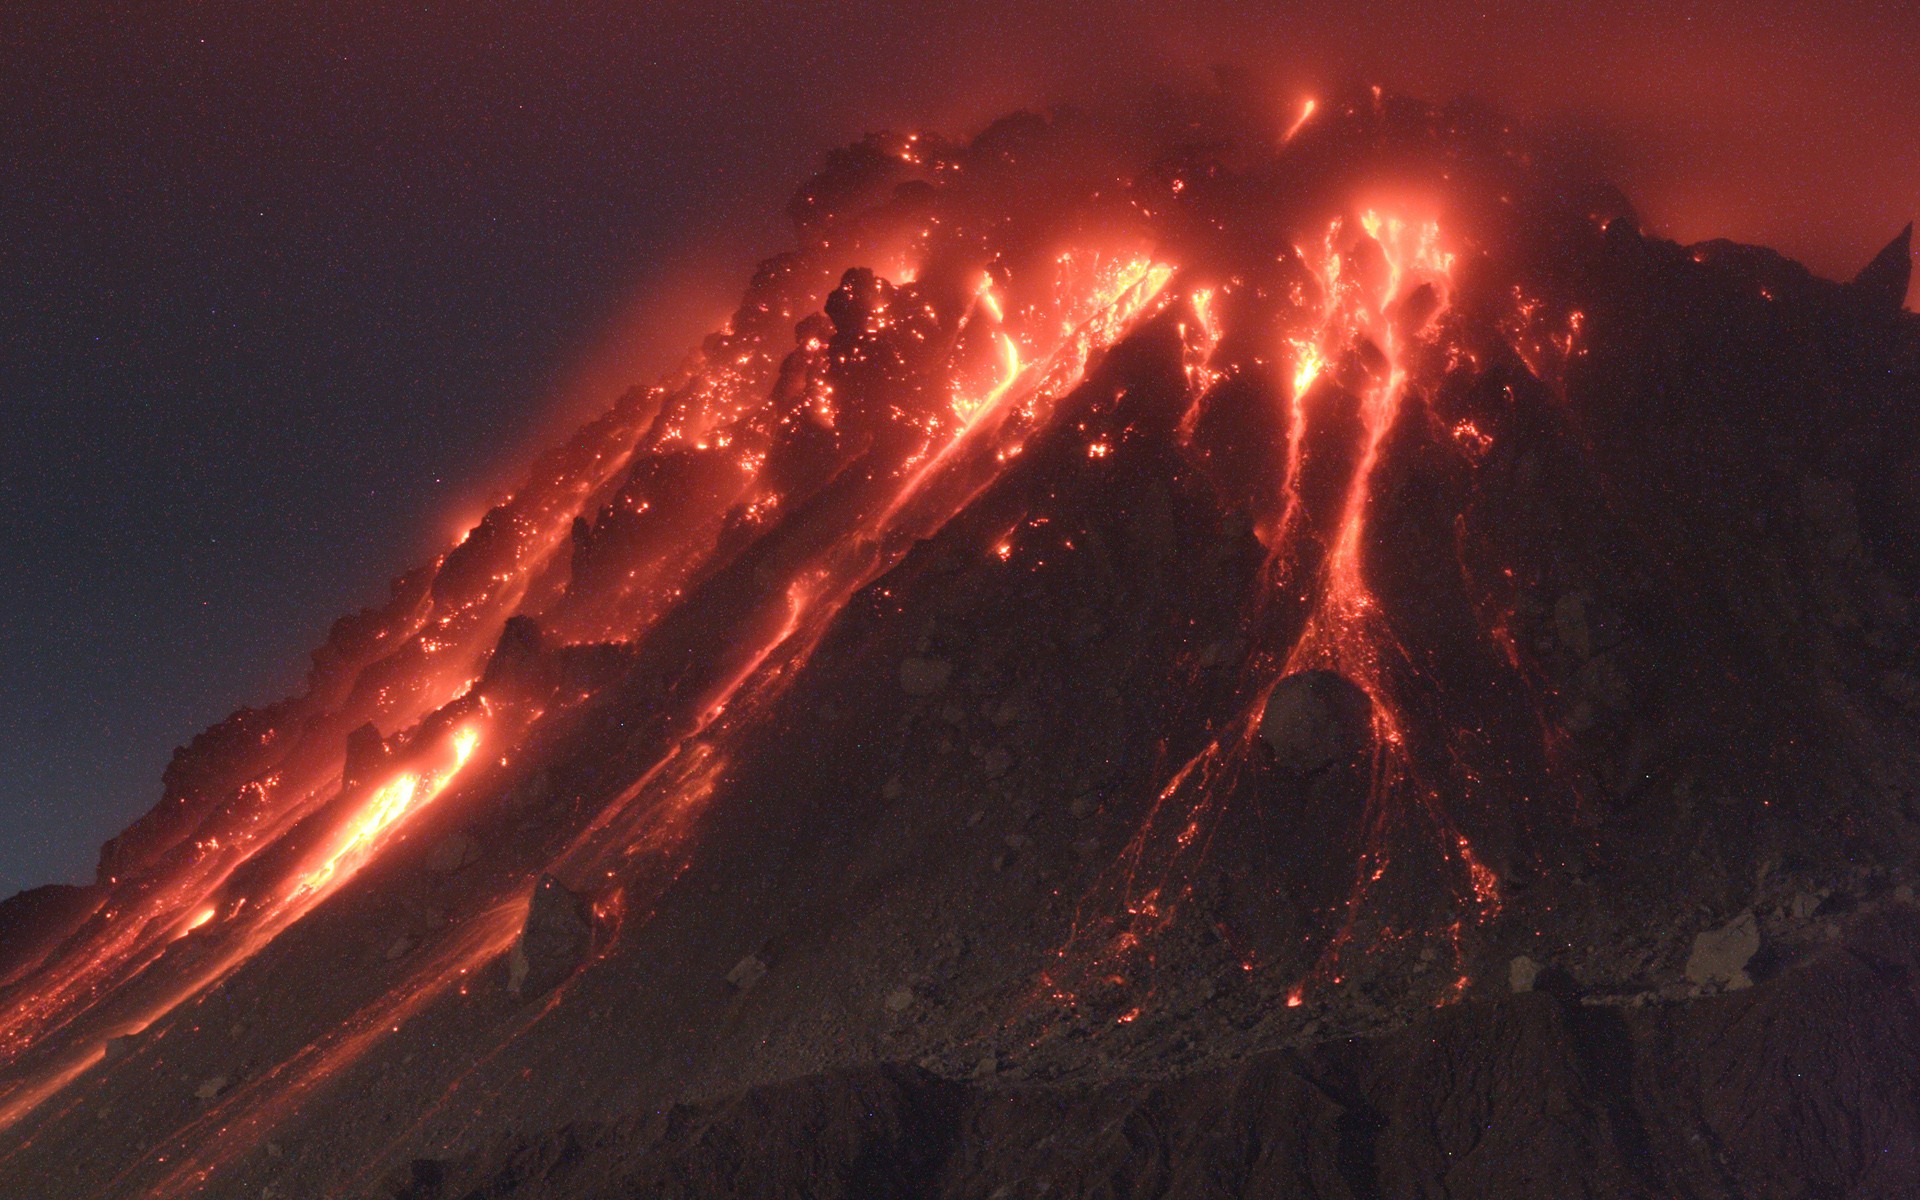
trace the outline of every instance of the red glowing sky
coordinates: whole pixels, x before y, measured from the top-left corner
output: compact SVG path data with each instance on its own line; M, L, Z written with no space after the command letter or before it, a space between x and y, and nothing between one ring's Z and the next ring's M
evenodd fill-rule
M890 81L912 80L908 99L872 78L856 88L855 106L938 108L975 99L968 116L1047 92L1080 92L1233 63L1289 98L1344 80L1372 83L1436 99L1473 94L1522 119L1556 128L1592 144L1652 225L1683 242L1721 236L1775 246L1829 276L1853 272L1920 209L1920 6L1870 3L1681 3L1433 5L1381 0L1339 5L1196 3L1111 5L1069 3L987 14L977 5L931 37L970 47L948 71L883 72ZM905 57L912 42L901 36L880 55Z

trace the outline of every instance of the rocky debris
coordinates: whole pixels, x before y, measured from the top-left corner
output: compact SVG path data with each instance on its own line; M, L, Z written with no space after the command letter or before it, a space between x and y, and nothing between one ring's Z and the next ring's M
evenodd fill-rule
M725 981L738 992L743 993L751 990L765 977L770 968L769 964L757 954L751 954L742 958L726 975Z
M1510 991L1515 994L1522 994L1532 992L1542 970L1541 965L1528 956L1517 956L1510 961L1508 976Z
M1697 985L1721 987L1730 990L1751 986L1752 980L1745 969L1761 948L1761 936L1757 919L1750 909L1738 915L1722 927L1697 934L1685 968L1686 979Z
M233 1083L228 1075L217 1075L204 1080L196 1088L193 1094L196 1099L203 1101L209 1101L216 1098L228 1090Z
M593 924L589 904L550 875L542 875L533 889L526 920L508 955L508 991L525 999L540 996L563 982L584 964L592 950Z
M408 1164L389 1183L396 1200L604 1195L1236 1196L1249 1200L1349 1200L1357 1196L1455 1195L1520 1200L1591 1196L1644 1200L1673 1196L1904 1195L1920 1171L1920 1106L1910 1082L1920 1067L1920 1014L1903 979L1920 949L1910 918L1877 942L1889 957L1878 965L1845 948L1747 991L1675 1007L1590 1010L1531 993L1451 1006L1387 1036L1254 1055L1230 1067L1163 1078L1006 1086L1011 1071L995 1053L955 1063L961 1079L894 1064L851 1069L775 1084L648 1118L509 1139L458 1160Z
M909 696L923 697L938 694L946 688L952 673L953 665L948 659L909 657L901 661L899 671L900 687Z
M438 841L429 853L426 863L427 870L437 874L452 874L478 861L481 855L481 847L477 839L467 833L454 833Z
M390 962L399 960L409 954L418 944L416 939L410 935L403 934L396 938L387 948L384 954L385 960Z
M1260 734L1284 769L1302 777L1357 758L1371 743L1372 702L1361 688L1336 672L1315 669L1296 673L1280 680L1269 697L1260 724Z
M883 1002L886 1011L896 1014L903 1013L914 1006L917 1001L917 996L911 988L901 987L889 992Z

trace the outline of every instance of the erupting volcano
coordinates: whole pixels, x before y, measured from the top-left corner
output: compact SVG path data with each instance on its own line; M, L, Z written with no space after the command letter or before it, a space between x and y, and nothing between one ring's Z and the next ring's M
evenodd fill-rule
M1287 106L1165 95L1126 119L1069 111L1004 118L970 141L881 133L835 153L791 201L797 247L760 265L735 315L669 378L631 392L533 465L519 489L379 606L337 622L296 698L236 713L175 755L160 804L104 848L95 884L0 905L0 1189L28 1196L1196 1195L1893 1196L1920 1179L1920 927L1912 911L1920 709L1920 323L1907 311L1907 234L1845 285L1731 242L1681 247L1643 233L1625 196L1476 107L1422 104L1374 89Z

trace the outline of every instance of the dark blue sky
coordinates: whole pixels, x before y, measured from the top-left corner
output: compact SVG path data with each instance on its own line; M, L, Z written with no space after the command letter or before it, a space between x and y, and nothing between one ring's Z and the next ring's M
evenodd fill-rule
M223 3L11 4L0 18L0 814L0 897L30 883L86 878L98 843L155 801L169 751L242 702L265 703L293 690L331 618L380 598L387 578L431 554L532 449L624 378L661 365L722 314L754 258L782 247L779 206L823 148L874 127L920 121L962 130L1016 103L1239 59L1277 78L1276 107L1321 77L1351 74L1433 96L1471 89L1537 118L1600 131L1629 189L1657 223L1689 237L1720 233L1784 244L1829 272L1851 269L1920 207L1919 19L1898 5L1569 6L1549 24L1518 3L1448 13L1409 3L1357 4L1332 17L1282 5L982 4L930 19L880 4Z

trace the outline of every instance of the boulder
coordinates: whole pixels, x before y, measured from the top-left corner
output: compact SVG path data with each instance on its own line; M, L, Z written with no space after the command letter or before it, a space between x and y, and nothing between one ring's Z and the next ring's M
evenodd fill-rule
M1334 765L1351 761L1368 749L1372 741L1372 701L1362 689L1337 672L1316 669L1294 673L1280 680L1269 697L1260 725L1260 737L1270 746L1283 769L1300 776L1312 775Z
M523 929L509 952L509 991L526 999L544 994L565 981L586 962L592 951L593 925L589 904L550 875L543 875L535 885Z
M494 650L488 661L480 686L483 691L491 693L502 687L531 680L538 672L546 651L544 635L536 621L524 615L517 615L507 620Z
M1720 928L1703 932L1696 936L1685 969L1686 979L1697 985L1714 985L1732 990L1751 985L1752 980L1745 969L1760 949L1761 937L1755 913L1747 909Z
M437 874L452 874L478 860L481 848L477 840L467 833L456 833L439 840L429 853L426 864L428 870Z

